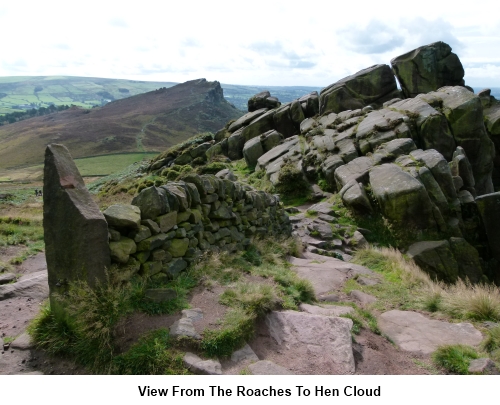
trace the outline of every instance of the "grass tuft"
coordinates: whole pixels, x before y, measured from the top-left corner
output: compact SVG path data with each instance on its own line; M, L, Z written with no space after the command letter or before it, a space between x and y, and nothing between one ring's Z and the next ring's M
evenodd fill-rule
M126 352L115 357L112 362L112 374L131 375L179 375L190 374L186 367L184 366L182 353L174 349L170 340L168 330L164 329L159 329L144 336Z
M452 373L461 374L469 374L468 370L471 360L479 358L477 351L472 347L464 345L446 345L438 348L432 355L433 362L438 366Z

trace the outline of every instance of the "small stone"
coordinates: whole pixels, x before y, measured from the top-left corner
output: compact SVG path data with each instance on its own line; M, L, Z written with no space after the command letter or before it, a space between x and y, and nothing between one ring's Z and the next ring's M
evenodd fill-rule
M496 367L494 362L488 358L481 358L479 359L471 360L468 370L469 373L474 374L489 374L498 375L499 371Z
M374 296L370 295L358 290L352 290L349 295L357 301L362 305L370 304L377 301L377 300Z

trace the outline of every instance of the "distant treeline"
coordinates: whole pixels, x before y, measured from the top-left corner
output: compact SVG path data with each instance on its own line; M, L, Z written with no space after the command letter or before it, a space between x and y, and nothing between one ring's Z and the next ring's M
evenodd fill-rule
M0 116L0 126L17 122L26 119L34 117L47 115L55 112L62 111L69 109L71 107L68 105L61 105L57 106L52 104L47 107L40 107L37 109L33 108L25 111L20 111L5 114Z

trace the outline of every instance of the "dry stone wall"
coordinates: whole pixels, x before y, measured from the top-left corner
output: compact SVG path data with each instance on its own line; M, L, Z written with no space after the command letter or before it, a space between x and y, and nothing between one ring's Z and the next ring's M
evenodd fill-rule
M134 198L131 205L114 204L103 212L109 226L111 261L120 265L114 277L119 281L124 281L137 274L147 278L163 274L169 276L176 276L206 251L218 252L222 251L233 252L245 249L254 237L261 235L291 235L290 221L277 196L260 191L256 191L245 185L210 175L200 175L189 174L183 181L169 182L159 187L153 186L142 190L140 194Z

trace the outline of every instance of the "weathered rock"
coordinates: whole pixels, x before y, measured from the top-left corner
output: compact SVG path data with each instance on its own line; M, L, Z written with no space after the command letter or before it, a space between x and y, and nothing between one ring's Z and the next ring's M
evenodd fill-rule
M133 205L115 204L107 208L103 213L109 226L113 227L117 229L127 229L138 230L140 225L141 217L141 212L139 207Z
M265 153L262 146L260 136L255 138L251 139L247 142L245 144L243 148L243 155L247 164L248 168L253 168L256 166L258 158L259 158Z
M315 91L302 97L298 100L301 104L304 103L307 105L303 109L305 117L312 117L319 113L319 98L318 93Z
M500 192L488 194L476 198L476 203L480 213L486 232L490 249L493 256L500 263L500 226L497 225L500 224ZM500 271L497 271L497 279L500 280Z
M0 285L0 301L10 298L17 297L23 297L30 298L37 301L41 301L47 298L49 294L49 287L47 281L48 279L47 270L42 270L37 272L27 274L23 276L15 283Z
M258 136L270 130L274 129L274 121L273 117L275 113L275 110L270 110L253 121L244 128L241 133L242 140L243 144L249 140ZM231 136L233 136L237 133L235 133Z
M15 274L11 273L3 273L1 274L0 275L0 285L7 284L13 282L17 280L17 276Z
M67 149L62 145L51 144L46 148L45 155L43 196L44 200L44 236L48 274L48 278L53 308L57 307L56 300L52 297L54 293L64 294L67 290L69 282L78 280L85 281L91 286L95 286L97 282L106 283L106 270L110 264L110 254L108 242L108 229L107 222L89 193Z
M182 318L175 322L170 328L170 336L175 337L184 337L182 336L190 337L196 339L201 339L201 337L196 331L193 325L193 321L188 318Z
M479 344L482 340L481 332L477 330L469 323L460 323L454 324L442 321L428 319L419 313L408 311L391 310L382 314L378 319L378 325L382 332L388 336L402 349L413 353L426 355L435 351L439 346L446 345L461 344L475 346Z
M151 232L151 235L155 235L161 232L158 224L152 220L150 219L143 219L145 220L141 220L141 225L143 225L149 228Z
M479 283L482 279L482 267L478 251L463 238L451 237L449 240L451 250L458 266L458 276L464 280L468 279L471 283Z
M176 258L184 256L189 246L189 240L188 238L185 238L181 239L174 239L172 240L170 245L167 250L172 256L172 257Z
M347 110L352 110L362 108L371 103L376 102L383 102L394 97L394 93L397 89L395 78L389 66L385 65L376 65L360 71L353 75L347 77L327 87L321 91L319 104L321 115L328 111L332 111L336 113Z
M316 367L327 365L340 374L354 373L355 369L354 357L352 350L352 340L350 332L352 325L352 320L345 318L315 315L291 311L278 312L274 311L266 316L266 324L272 337L279 345L287 348L302 347L306 346L309 356L305 361Z
M468 370L469 374L487 374L496 375L500 374L494 362L489 358L480 358L471 361Z
M115 262L123 264L127 263L129 259L129 255L135 253L137 249L136 243L131 239L126 237L122 237L119 241L115 242L110 242L109 245L111 259Z
M279 102L277 98L271 96L269 91L264 91L255 95L248 100L248 112L252 112L262 108L274 108L279 107L281 103Z
M457 55L451 52L452 48L442 41L423 46L418 48L391 60L391 64L406 97L411 98L421 93L427 93L438 89L444 86L459 86L464 85L463 77L464 75L464 69Z
M153 236L149 227L144 225L140 225L138 230L129 233L129 237L131 238L137 243L151 236ZM120 239L117 239L113 241L117 241Z
M373 194L377 200L384 216L390 220L402 225L411 224L421 229L432 228L436 227L433 215L431 202L424 186L417 180L409 174L405 172L395 164L382 164L384 165L374 167L370 172L369 176Z
M248 366L249 371L253 375L293 375L294 373L287 369L272 362L268 360L262 360Z
M359 302L362 306L367 305L373 303L377 301L376 297L358 290L352 290L349 294L352 298Z
M184 364L189 370L196 374L207 375L222 375L222 370L220 362L216 360L203 360L195 354L187 352L183 358Z
M426 241L414 243L408 249L407 255L414 260L417 265L434 279L445 281L451 283L456 282L458 275L458 264L450 247L450 243L446 240L440 241Z
M132 204L140 208L141 218L144 219L154 219L160 215L166 213L169 209L168 202L163 189L153 186L147 188L143 190L132 200Z
M360 213L369 213L373 212L373 209L366 193L361 183L358 183L354 180L352 180L343 187L339 193L345 205L351 209Z
M169 262L166 266L164 271L168 274L172 276L176 276L182 271L187 268L187 262L181 258L176 258Z
M340 190L349 182L353 180L357 183L362 183L364 184L368 182L369 174L370 169L374 166L374 161L369 157L363 156L355 159L343 166L338 167L335 171L335 180L337 184L337 188Z
M248 344L244 344L246 345L242 348L234 352L231 356L231 361L236 362L256 362L260 360L252 349Z
M456 145L456 143L445 116L438 111L421 98L424 96L403 100L393 104L390 108L398 111L406 115L405 121L411 123L416 130L412 132L412 136L419 145L424 149L435 149L441 153L447 160L450 160Z
M173 211L169 213L158 217L157 216L156 220L162 233L165 233L172 229L177 223L178 213L177 211Z
M317 296L324 295L332 291L336 291L342 288L346 281L358 274L371 274L371 271L364 267L351 263L345 262L341 260L330 257L322 256L311 253L307 253L308 258L290 258L290 262L300 278L308 279L311 283Z
M354 308L347 306L324 305L324 306L311 305L303 303L299 304L299 309L304 312L315 315L330 316L338 317L339 316L349 314L354 314Z
M262 108L248 113L244 115L232 123L228 128L228 132L232 133L241 128L247 125L254 120L265 113L267 110L267 108Z
M454 87L442 87L438 91L420 96L430 103L442 103L442 110L447 119L457 145L463 148L471 164L474 175L476 185L476 189L479 195L493 192L493 187L491 177L495 152L494 144L488 137L484 124L482 107L480 99L473 93L462 87L458 86Z
M26 332L24 332L13 341L10 346L10 349L19 350L28 350L32 348L33 348L34 344L31 339L30 335Z

